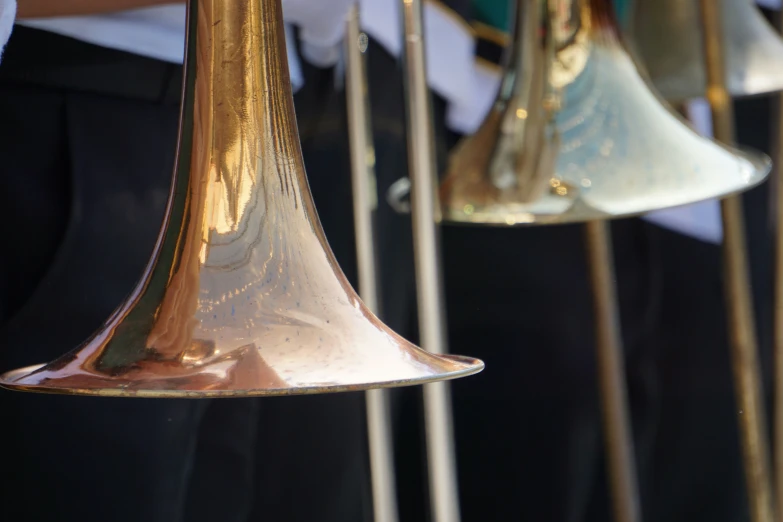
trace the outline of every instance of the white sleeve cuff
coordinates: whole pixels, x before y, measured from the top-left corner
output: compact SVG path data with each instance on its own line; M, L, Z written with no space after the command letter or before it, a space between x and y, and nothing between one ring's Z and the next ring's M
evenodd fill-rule
M13 26L16 14L16 0L0 0L0 58L1 60L3 50L10 36Z
M317 0L283 0L283 8L285 21L300 27L299 36L302 54L307 61L319 67L330 67L335 65L340 59L348 14L352 6L356 4L356 0Z

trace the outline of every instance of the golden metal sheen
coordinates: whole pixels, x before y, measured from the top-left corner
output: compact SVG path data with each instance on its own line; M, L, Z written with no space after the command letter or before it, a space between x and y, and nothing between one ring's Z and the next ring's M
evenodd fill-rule
M622 344L621 323L617 300L610 228L608 221L589 221L584 225L588 265L593 293L595 316L597 366L604 430L605 448L614 522L641 522L641 512L632 431L629 410L624 356Z
M634 49L644 64L655 86L666 99L677 101L704 96L707 88L702 30L699 14L699 2L695 0L636 0L634 4L629 33ZM713 0L721 9L721 28L724 45L724 72L728 93L734 97L768 93L783 89L783 40L756 7L754 0Z
M773 344L774 363L773 376L773 435L772 453L774 457L774 464L773 483L775 488L773 497L777 500L776 507L776 513L783 513L783 183L781 167L783 163L783 94L779 94L776 113L775 128L773 132L775 143L776 172L773 181L773 198L771 207L774 218L773 230L774 236L774 251ZM783 32L783 17L779 12L777 18L778 31Z
M190 0L185 85L177 163L163 226L148 267L130 296L86 343L44 367L13 371L0 377L0 385L17 390L90 395L162 397L229 397L334 392L416 384L474 374L484 368L481 361L463 357L431 354L414 346L382 324L360 300L343 275L324 237L307 183L296 125L288 68L280 0Z
M727 309L727 326L731 351L740 438L750 514L752 522L771 522L775 520L769 464L770 455L767 443L767 429L756 338L742 207L740 196L730 196L721 202L722 223L724 232L723 248L725 297ZM712 111L713 133L717 139L730 144L734 139L733 105L720 101L728 98L725 70L725 35L721 31L723 15L714 0L700 0L699 5L703 39L704 63L709 91L719 95L709 99Z
M609 0L518 0L515 32L497 101L476 133L462 141L452 154L440 191L441 211L445 221L476 224L511 225L560 223L624 217L740 192L764 181L772 165L769 158L761 154L731 150L697 134L652 91L621 42Z

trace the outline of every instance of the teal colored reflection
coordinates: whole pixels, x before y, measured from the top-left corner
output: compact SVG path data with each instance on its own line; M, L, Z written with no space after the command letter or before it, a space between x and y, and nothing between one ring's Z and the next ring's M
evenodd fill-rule
M765 180L771 168L770 160L762 154L732 150L697 134L660 100L625 49L602 0L564 0L559 10L543 10L554 2L542 0L520 1L519 32L515 35L498 98L487 117L474 135L462 141L452 154L440 190L443 221L510 226L516 225L574 222L630 216L742 192ZM635 14L639 4L631 5Z
M615 11L618 21L622 27L628 27L630 13L633 0L613 0Z
M483 23L505 32L508 32L510 27L510 18L512 6L511 0L472 0L473 15L476 20Z

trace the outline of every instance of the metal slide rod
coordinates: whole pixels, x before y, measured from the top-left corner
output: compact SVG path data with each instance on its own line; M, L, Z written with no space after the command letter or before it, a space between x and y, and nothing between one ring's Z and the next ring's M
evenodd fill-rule
M771 207L774 214L774 248L775 248L773 317L774 331L774 415L773 449L774 461L774 477L776 505L776 512L779 517L783 510L781 504L783 500L783 179L781 179L781 165L783 165L783 94L779 94L775 139L775 167L772 190L774 199ZM778 12L777 19L779 32L783 33L783 12Z
M773 522L774 516L769 466L769 451L766 436L766 425L761 388L761 380L749 276L741 196L733 196L721 200L723 231L724 278L728 323L740 436L746 485L752 522ZM722 36L719 3L714 0L700 0L700 5L703 28L706 70L708 83L707 97L712 110L713 134L716 139L727 144L734 143L734 126L732 105L726 87Z
M774 375L773 379L774 387L773 407L774 411L773 453L774 457L774 475L776 506L776 513L783 512L783 454L783 182L779 165L783 165L783 136L783 96L781 96L777 126L777 133L780 143L776 152L777 158L775 165L775 178L773 179L774 201L773 209L775 221L774 228L774 246L775 250L773 311L774 315Z
M439 243L435 189L437 169L433 135L431 99L427 84L424 51L423 18L422 0L401 0L403 27L403 52L406 99L408 146L411 184L411 209L414 237L414 251L421 346L426 350L435 353L445 353L447 345ZM460 514L451 409L450 390L446 382L423 385L424 398L430 501L433 522L459 522Z
M373 216L378 201L375 192L374 158L368 98L368 85L363 52L366 48L366 41L360 41L364 35L360 32L359 10L356 4L349 14L346 31L346 88L353 196L353 203L360 297L373 312L378 313L377 264ZM398 514L388 391L383 389L366 391L366 403L372 489L374 522L398 522Z
M641 515L631 423L629 418L625 367L622 344L620 320L617 302L610 230L607 221L590 221L585 224L588 264L593 289L596 327L596 350L600 392L603 415L605 444L612 502L615 522L641 522Z

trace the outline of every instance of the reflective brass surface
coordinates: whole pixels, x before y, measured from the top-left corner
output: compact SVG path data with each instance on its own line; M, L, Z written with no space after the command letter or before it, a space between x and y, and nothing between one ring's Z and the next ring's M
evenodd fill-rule
M731 352L739 435L750 518L751 522L772 522L777 520L774 511L771 475L769 469L770 454L767 441L768 434L756 331L742 201L737 195L721 200L721 209L723 232L723 278L725 301L727 312L727 331ZM706 75L712 119L713 136L725 143L732 143L734 139L734 121L733 106L730 102L724 69L727 43L721 30L723 14L714 0L699 0L699 18L701 22Z
M783 165L783 94L778 94L777 111L773 133L775 157L777 167L774 175L771 208L774 218L773 231L774 235L773 322L773 408L773 439L772 449L774 469L773 477L774 497L777 501L776 508L777 513L783 513L783 180L780 165ZM778 31L783 32L783 16L777 16Z
M666 99L677 101L704 96L707 87L702 40L702 25L699 18L698 2L694 0L635 0L628 33L655 86ZM721 25L724 44L724 70L728 92L733 96L755 95L783 89L783 41L758 10L753 0L714 0L721 9Z
M465 223L503 225L562 223L629 216L744 191L765 179L771 167L769 158L760 154L729 149L695 133L651 89L621 42L609 0L517 0L517 21L500 92L492 109L476 134L463 140L451 157L440 192L443 220Z
M608 221L589 221L584 225L587 260L594 300L597 372L601 399L606 462L614 518L614 522L641 522L641 509L628 397L619 307L618 303L610 227Z
M184 100L177 163L163 227L147 269L129 297L84 345L44 367L9 372L0 378L3 387L28 391L116 396L174 397L245 396L332 392L421 383L473 374L484 368L481 361L456 356L434 355L415 347L380 322L360 300L340 270L324 236L307 184L297 132L287 63L280 0L190 0Z
M444 355L448 349L448 340L444 285L441 271L443 266L440 244L436 193L437 187L437 168L431 94L427 81L425 46L424 0L405 0L398 3L402 21L403 45L402 54L405 101L407 146L411 188L410 208L412 221L418 321L421 342L425 350ZM461 522L457 459L454 438L451 397L449 383L440 382L423 386L423 397L428 483L428 497L431 522Z
M348 120L349 146L351 162L352 192L357 255L358 285L360 296L370 310L377 311L379 307L379 292L377 275L377 256L374 213L376 207L375 192L376 185L373 137L370 112L369 89L364 53L367 48L367 37L360 29L360 14L358 3L350 11L346 25L345 48L346 101ZM372 492L373 522L400 522L398 513L391 408L387 389L375 389L366 391L367 437L370 461L370 473Z

